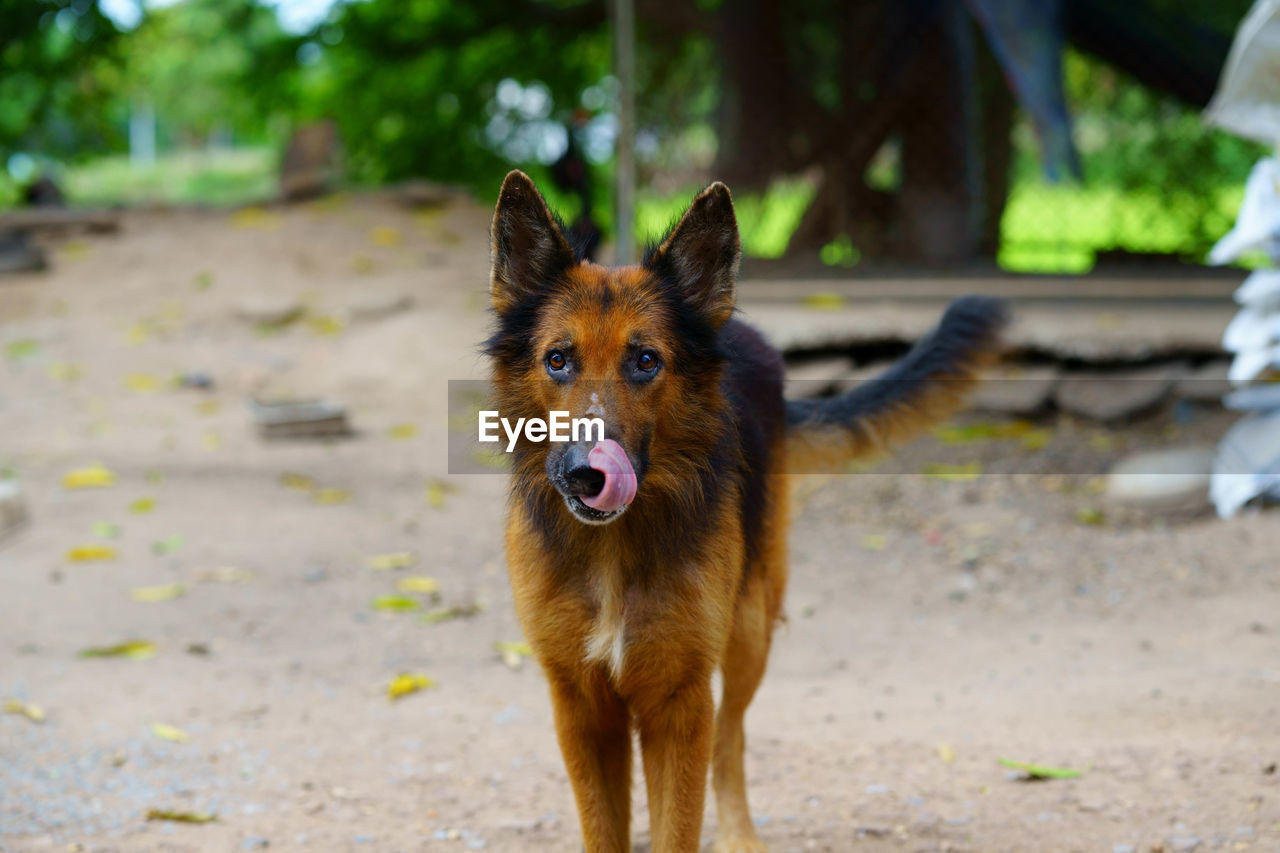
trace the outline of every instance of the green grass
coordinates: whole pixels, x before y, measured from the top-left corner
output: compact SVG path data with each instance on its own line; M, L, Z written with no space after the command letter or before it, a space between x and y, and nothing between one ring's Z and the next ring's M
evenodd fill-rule
M277 153L266 147L213 151L188 151L162 155L152 166L134 167L126 156L111 156L65 167L60 176L60 182L71 204L78 206L138 205L155 203L182 204L234 205L266 199L275 193ZM0 173L0 208L16 203L18 193L14 184Z

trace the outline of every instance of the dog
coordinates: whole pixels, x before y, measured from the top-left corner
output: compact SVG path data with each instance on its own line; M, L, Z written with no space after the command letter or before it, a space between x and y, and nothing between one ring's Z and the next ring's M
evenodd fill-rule
M602 420L605 436L554 443L521 438L514 443L505 545L514 602L524 634L548 681L558 741L576 800L584 846L589 853L629 851L632 734L637 731L650 810L653 853L682 853L699 849L708 767L712 767L718 818L715 851L764 851L747 808L743 716L765 672L773 628L781 617L787 576L788 472L826 470L893 445L957 411L983 366L995 359L1006 312L1000 300L967 296L949 305L938 327L879 378L835 398L784 402L782 356L734 313L740 243L730 191L722 182L709 185L639 265L610 268L583 261L529 177L513 170L503 183L492 222L490 299L496 325L484 348L491 361L494 400L504 417L544 418L553 410ZM723 675L720 708L713 703L712 674L718 668Z

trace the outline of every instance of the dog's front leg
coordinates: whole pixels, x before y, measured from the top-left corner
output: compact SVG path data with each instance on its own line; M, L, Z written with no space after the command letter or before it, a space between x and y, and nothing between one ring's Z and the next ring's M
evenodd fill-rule
M578 809L584 845L587 853L629 853L629 833L631 765L631 743L628 711L622 699L606 685L586 687L568 678L559 678L549 673L557 736Z
M649 805L653 853L691 853L698 851L713 733L714 703L708 674L650 704L637 713Z

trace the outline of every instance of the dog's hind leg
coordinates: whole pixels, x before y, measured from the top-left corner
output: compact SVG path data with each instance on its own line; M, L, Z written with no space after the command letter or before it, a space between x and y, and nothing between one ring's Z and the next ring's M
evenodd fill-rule
M748 584L739 601L734 625L723 664L723 693L716 719L713 763L715 796L717 808L717 826L714 853L762 853L767 849L758 838L748 806L744 768L744 715L764 675L769 648L773 619L766 606L765 581L755 576Z
M587 687L548 672L558 740L578 807L584 846L587 853L627 853L630 849L629 832L632 747L629 716L625 703L600 679L598 684Z

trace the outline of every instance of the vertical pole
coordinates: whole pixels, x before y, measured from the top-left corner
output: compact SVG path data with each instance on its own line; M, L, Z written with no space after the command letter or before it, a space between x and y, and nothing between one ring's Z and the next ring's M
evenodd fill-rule
M634 246L635 162L634 157L635 117L635 23L634 0L613 0L615 75L619 83L618 108L618 133L616 159L615 194L616 261L619 265L635 263Z

